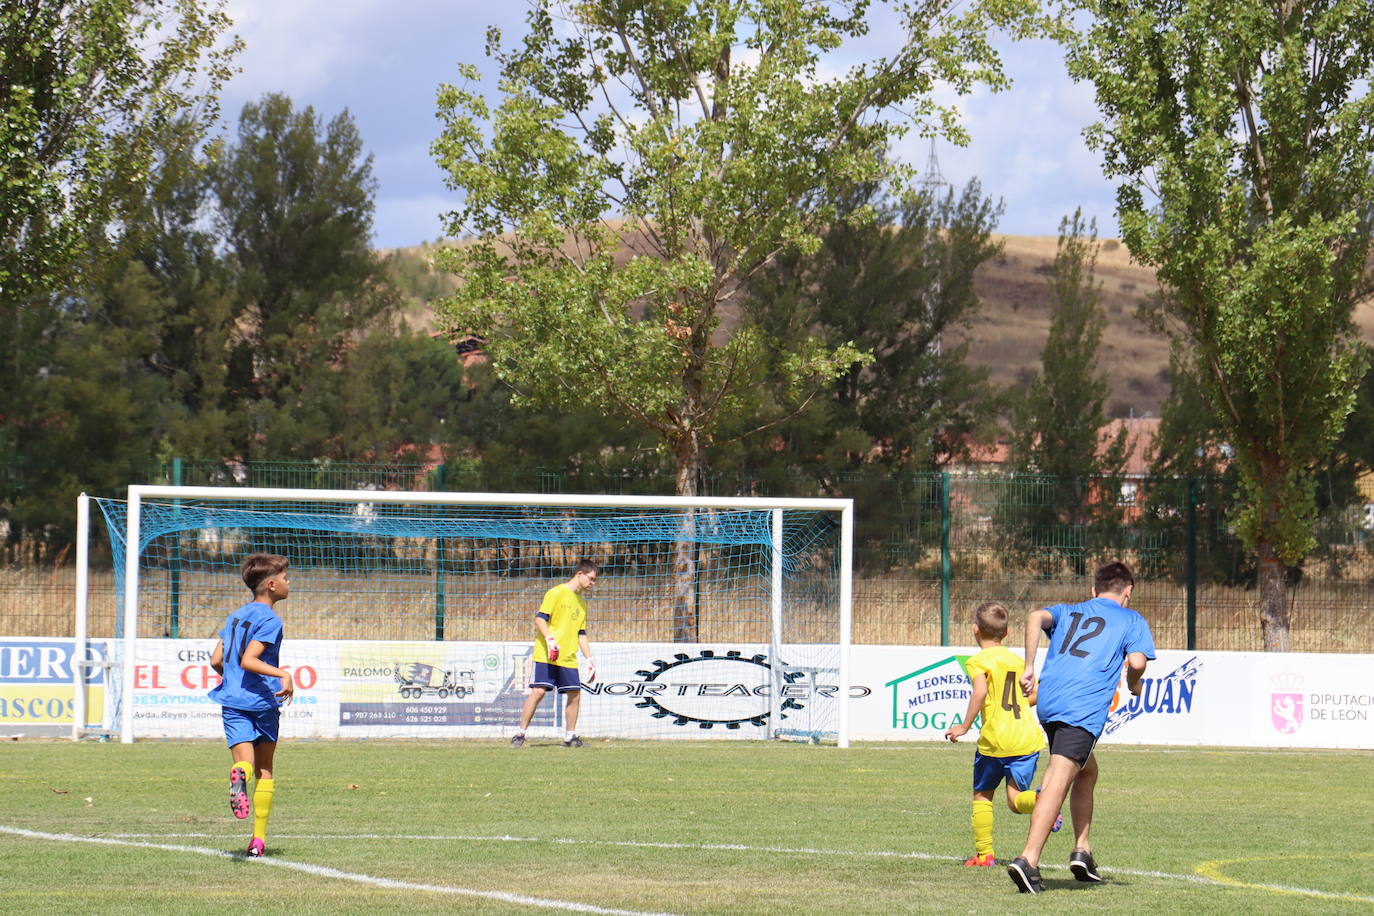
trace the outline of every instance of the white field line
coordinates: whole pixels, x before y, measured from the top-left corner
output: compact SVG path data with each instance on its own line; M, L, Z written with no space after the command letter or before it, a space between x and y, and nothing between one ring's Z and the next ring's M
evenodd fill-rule
M964 857L912 851L860 851L798 847L756 846L741 844L703 844L642 841L587 840L562 837L549 838L506 835L396 834L286 834L273 834L281 839L320 840L376 840L441 841L487 843L535 843L545 845L565 845L641 848L690 851L737 851L754 853L865 858L880 858L962 862ZM1374 904L1374 896L1364 896L1275 884L1234 883L1196 874L1180 874L1112 866L1106 870L1110 873L1184 882L1207 886L1236 889L1240 887L1326 899ZM193 838L230 839L217 834L201 833L143 834L120 833L111 835L121 838ZM1067 866L1042 864L1041 869L1068 871ZM621 912L590 909L591 912Z
M420 891L480 898L547 909L619 916L671 916L665 913L651 913L600 907L595 905L533 897L526 895L402 881L343 871L326 867L271 858L248 860L242 854L201 847L137 841L126 835L115 837L94 837L40 832L0 825L0 832L36 840L121 846L197 854L217 858L242 859L246 862L282 868L322 877L348 881L389 889ZM203 834L177 834L165 836L211 836Z
M1112 743L1104 744L1100 743L1095 746L1095 752L1108 758L1118 754L1147 754L1152 756L1165 755L1196 754L1219 756L1310 757L1317 755L1328 757L1367 755L1367 748L1276 748L1199 745L1132 745ZM898 743L869 743L859 740L857 748L851 746L850 751L895 751L909 753L928 752L938 754L948 752L933 740ZM820 750L834 750L833 746L825 745Z

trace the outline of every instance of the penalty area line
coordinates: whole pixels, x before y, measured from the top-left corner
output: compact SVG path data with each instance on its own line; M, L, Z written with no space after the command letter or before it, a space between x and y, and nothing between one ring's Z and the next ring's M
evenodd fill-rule
M0 825L0 832L35 840L130 847L196 854L214 858L241 859L253 865L266 865L322 877L369 885L386 889L419 891L479 898L546 909L599 914L606 916L672 916L666 913L651 913L602 907L589 904L540 898L519 894L404 881L344 871L327 867L272 858L248 859L242 854L216 849L134 840L128 835L117 837L95 837L42 832Z
M523 843L547 845L567 845L695 851L736 851L749 853L860 858L880 858L962 863L964 857L913 851L878 850L872 851L732 844L681 843L658 841L602 840L506 835L418 834L281 834L273 834L280 839L317 840L362 840L437 841L483 843ZM1114 866L1107 869L1108 873L1181 882L1204 886L1235 889L1240 888L1332 900L1374 904L1374 897L1363 896L1276 884L1241 883L1218 873L1182 874ZM216 834L197 833L148 834L119 833L113 836L128 838L223 838ZM1067 865L1041 864L1042 869L1068 871Z

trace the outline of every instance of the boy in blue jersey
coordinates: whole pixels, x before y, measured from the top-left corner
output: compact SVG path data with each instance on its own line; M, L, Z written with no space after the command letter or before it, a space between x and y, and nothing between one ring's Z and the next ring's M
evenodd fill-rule
M1133 575L1125 563L1111 562L1096 569L1092 600L1072 605L1058 605L1032 612L1027 619L1023 687L1028 693L1035 685L1035 659L1042 631L1048 634L1049 647L1038 685L1038 715L1049 741L1050 756L1022 854L1009 864L1008 873L1021 893L1039 893L1043 890L1038 861L1053 822L1067 795L1076 842L1069 863L1072 874L1080 882L1101 882L1089 841L1098 766L1093 749L1104 727L1124 664L1127 688L1137 696L1147 662L1156 656L1150 628L1142 616L1127 608L1134 585Z
M279 708L293 699L294 683L290 673L278 667L283 625L273 606L289 596L288 560L281 555L253 554L244 560L241 576L254 598L229 616L221 629L210 663L222 680L208 695L222 707L222 718L232 759L229 802L232 815L243 820L249 813L248 779L250 770L256 778L251 805L255 824L246 855L256 858L264 855L265 833L274 798L274 755L278 738Z

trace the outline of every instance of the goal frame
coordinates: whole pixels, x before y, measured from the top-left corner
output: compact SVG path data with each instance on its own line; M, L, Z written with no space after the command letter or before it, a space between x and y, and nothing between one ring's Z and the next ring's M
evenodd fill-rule
M130 485L127 492L122 651L122 697L119 728L121 743L134 743L133 701L138 650L140 527L142 502L145 498L251 501L304 501L346 503L428 503L433 505L536 506L559 508L599 508L728 509L772 512L773 552L770 625L772 658L777 659L782 627L782 529L784 510L839 512L840 518L837 745L849 747L850 655L852 636L853 499L844 498L701 497L402 491ZM78 529L74 660L87 659L89 498L84 492L77 500ZM85 693L88 663L76 660L72 666L75 703L72 735L78 739L86 724ZM781 669L773 667L774 688L771 692L772 722L779 723Z

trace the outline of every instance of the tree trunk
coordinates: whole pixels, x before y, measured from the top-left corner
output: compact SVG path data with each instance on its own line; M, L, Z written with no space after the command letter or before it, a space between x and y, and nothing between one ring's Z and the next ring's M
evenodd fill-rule
M697 601L697 559L695 531L695 509L684 513L682 535L674 545L673 622L673 642L695 642L699 640L699 615ZM675 488L677 496L697 496L702 456L700 438L693 429L680 434L675 443L676 473Z
M1289 623L1285 602L1286 568L1280 561L1271 545L1261 544L1258 549L1258 575L1259 611L1264 649L1270 652L1291 652Z

